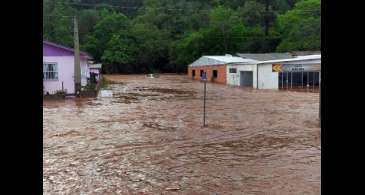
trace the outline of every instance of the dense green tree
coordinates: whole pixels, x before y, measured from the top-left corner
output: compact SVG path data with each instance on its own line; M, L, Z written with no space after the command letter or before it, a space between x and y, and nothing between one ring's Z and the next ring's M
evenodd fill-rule
M290 10L284 14L279 16L277 23L282 39L280 43L277 48L278 51L303 50L315 50L320 49L321 31L321 26L320 22L321 18L320 9L320 0L301 0L295 5L294 9Z
M73 16L78 16L79 22L79 32L81 49L88 52L98 61L104 64L104 71L111 73L140 73L161 71L162 72L185 72L188 65L202 55L223 55L227 53L234 54L240 52L265 52L316 49L320 49L320 0L233 0L229 1L219 0L129 0L43 0L43 35L44 39L68 46L73 48Z
M131 40L127 38L120 34L114 34L108 42L101 58L105 63L104 69L107 73L120 72L129 73L133 73L134 70L131 63L133 62L133 50L129 47L132 45Z
M98 21L100 17L99 13L97 10L93 9L87 9L83 10L80 10L79 13L79 29L80 43L85 43L88 35L93 32L94 27ZM81 45L82 47L82 44Z
M162 68L165 63L160 60L169 54L167 52L168 43L167 38L168 38L166 33L158 29L155 25L149 24L139 23L135 23L132 27L130 33L134 40L134 45L137 49L136 50L135 59L139 59L134 62L143 72L150 71L155 71Z
M101 57L108 46L108 43L115 34L122 36L129 36L127 34L130 24L129 20L124 14L113 11L110 11L103 9L100 14L100 18L94 27L93 31L87 38L87 42L84 47L91 53L96 60L101 60Z
M63 0L57 1L49 0L45 0L43 8L44 15L43 16L43 36L45 40L61 43L72 48L73 44L73 21L71 16L73 16L75 12L73 8L64 3L67 1Z

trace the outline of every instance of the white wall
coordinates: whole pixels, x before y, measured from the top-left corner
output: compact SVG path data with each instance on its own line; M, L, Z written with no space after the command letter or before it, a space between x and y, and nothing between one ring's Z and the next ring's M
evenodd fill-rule
M58 90L62 90L62 81L64 89L66 89L68 94L72 94L75 93L74 74L74 57L72 56L43 56L43 62L46 62L57 63L58 73L58 80L52 81L43 81L44 89L44 93L49 92L47 93L53 94ZM89 71L87 63L87 61L83 59L80 60L81 70L81 85L84 86L87 84L87 78L89 78Z
M278 89L278 72L272 72L272 64L260 64L262 65L258 65L258 81L259 89Z
M81 84L82 86L86 86L87 84L87 79L90 78L90 74L89 65L87 64L87 60L85 59L80 59L81 75Z
M227 74L227 84L230 85L236 86L240 86L240 71L252 71L253 73L253 88L256 88L257 84L257 81L256 65L228 65L227 68L226 72ZM235 73L229 73L229 69L232 68L236 68L237 70L237 72Z

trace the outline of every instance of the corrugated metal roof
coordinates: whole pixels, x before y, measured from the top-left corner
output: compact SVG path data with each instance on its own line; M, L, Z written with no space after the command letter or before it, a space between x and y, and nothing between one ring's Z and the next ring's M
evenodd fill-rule
M292 58L293 56L289 53L237 53L237 55L243 58L248 59L252 59L260 61L265 61L269 60L282 59Z
M262 61L257 64L264 64L281 63L291 62L304 61L310 61L312 63L321 63L321 55L308 55L304 56L298 56L293 58L283 59L274 60Z
M201 57L197 60L193 62L190 66L197 66L216 65L220 65L234 63L245 64L256 63L257 61L250 59L242 59L244 58L228 55L224 55L226 56L203 56Z

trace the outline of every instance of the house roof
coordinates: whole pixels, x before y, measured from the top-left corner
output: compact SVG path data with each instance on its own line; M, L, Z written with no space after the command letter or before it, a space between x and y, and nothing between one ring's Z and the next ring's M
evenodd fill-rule
M260 61L265 61L269 60L282 59L292 58L293 56L289 53L237 53L238 56L247 59L252 59Z
M282 63L293 63L297 62L306 63L321 63L321 56L320 54L318 55L314 55L298 56L293 58L283 59L274 60L262 61L257 64L265 64Z
M229 55L228 54L224 56L203 56L201 57L197 60L193 62L190 66L200 66L215 65L219 65L236 63L243 64L250 64L258 62L255 60L249 59L245 59L240 57Z
M68 51L73 53L74 51L74 49L67 47L66 47L62 45L47 41L43 40L43 44L58 48L64 50ZM82 57L86 57L88 59L92 59L91 55L88 54L88 53L81 51L80 50L80 54Z

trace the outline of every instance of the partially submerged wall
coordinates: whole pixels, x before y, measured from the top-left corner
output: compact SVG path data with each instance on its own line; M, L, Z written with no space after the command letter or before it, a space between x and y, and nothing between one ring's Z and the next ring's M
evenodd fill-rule
M196 80L200 80L200 74L201 70L202 70L207 73L207 80L211 82L226 84L226 65L210 65L208 66L189 66L188 69L188 77L193 79ZM213 71L216 70L217 72L217 77L215 78L213 78ZM195 69L195 74L193 77L193 72Z

